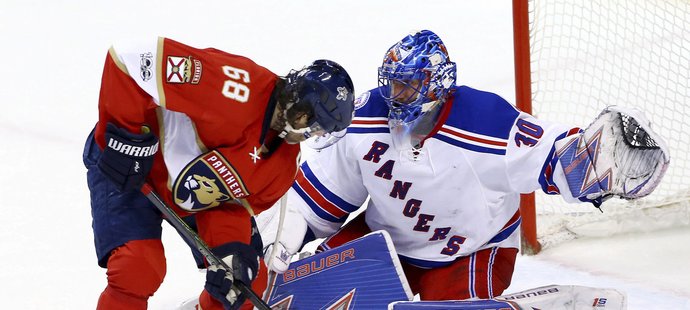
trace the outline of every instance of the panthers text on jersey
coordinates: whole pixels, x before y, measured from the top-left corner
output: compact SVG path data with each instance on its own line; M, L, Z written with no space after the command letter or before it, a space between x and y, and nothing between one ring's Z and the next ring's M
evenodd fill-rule
M197 49L166 38L156 38L136 43L114 44L108 53L103 74L99 102L99 121L94 135L99 146L103 148L105 127L108 121L135 133L147 124L160 139L160 147L149 180L159 194L182 215L187 211L205 210L226 203L242 201L245 207L237 206L243 213L248 205L257 213L270 207L288 189L296 174L300 151L299 145L280 144L275 150L261 151L264 142L277 136L269 127L276 101L273 93L278 76L247 58L214 49Z

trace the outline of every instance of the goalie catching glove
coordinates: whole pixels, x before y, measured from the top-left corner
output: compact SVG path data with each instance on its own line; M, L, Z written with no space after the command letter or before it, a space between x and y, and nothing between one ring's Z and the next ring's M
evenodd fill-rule
M572 197L582 201L592 202L598 207L604 201L613 196L629 199L636 199L649 195L659 184L669 164L670 158L668 148L662 138L651 129L651 124L644 116L641 111L614 106L610 106L602 111L596 119L582 133L556 141L556 153L565 176Z

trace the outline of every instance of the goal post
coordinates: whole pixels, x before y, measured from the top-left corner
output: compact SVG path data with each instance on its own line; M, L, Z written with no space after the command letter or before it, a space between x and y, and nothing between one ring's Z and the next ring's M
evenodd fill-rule
M515 94L517 108L527 113L532 113L531 104L530 54L528 0L513 0L513 25L515 75ZM542 249L537 239L535 202L534 193L521 195L520 208L522 219L521 228L522 252L526 254L536 254Z
M646 231L680 225L690 225L690 161L688 157L690 153L690 0L513 0L514 53L515 59L516 107L542 119L585 128L608 104L639 108L652 123L652 128L667 140L671 155L671 163L662 182L652 195L635 201L609 200L602 207L603 214L589 204L567 204L559 197L540 193L523 195L521 203L523 253L533 254L548 246L581 236L605 236L623 232Z

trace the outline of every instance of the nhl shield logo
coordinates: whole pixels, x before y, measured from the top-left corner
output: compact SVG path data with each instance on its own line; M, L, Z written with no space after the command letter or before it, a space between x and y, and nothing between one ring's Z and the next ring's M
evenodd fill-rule
M178 206L183 209L190 212L194 212L216 207L227 201L237 199L245 198L250 195L244 184L235 170L220 153L216 151L212 151L198 157L187 165L175 182L173 192L175 201Z

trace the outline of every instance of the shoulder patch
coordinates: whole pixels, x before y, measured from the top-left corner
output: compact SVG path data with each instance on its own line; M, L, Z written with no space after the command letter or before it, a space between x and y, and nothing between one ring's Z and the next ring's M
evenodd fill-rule
M250 195L239 175L232 165L216 150L203 154L192 161L185 167L176 180L173 187L173 197L176 204L183 209L187 211L194 212L215 207L226 201L237 199L245 198Z
M356 98L355 103L354 101L355 110L357 110L364 106L368 101L370 97L370 91L367 91Z
M166 74L165 78L167 83L179 84L184 83L198 84L200 81L202 73L202 64L200 60L192 57L192 56L185 57L175 56L168 56L166 62Z

